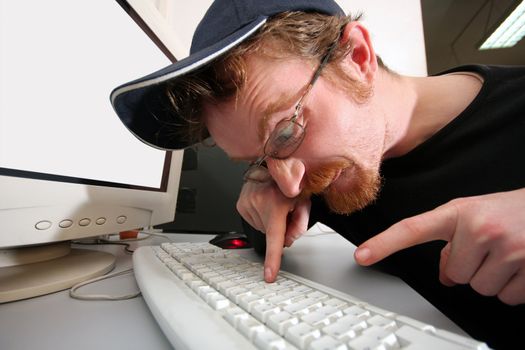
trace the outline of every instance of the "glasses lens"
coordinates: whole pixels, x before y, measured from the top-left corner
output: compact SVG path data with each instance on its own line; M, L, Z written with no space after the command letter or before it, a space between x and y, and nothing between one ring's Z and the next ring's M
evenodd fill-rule
M271 134L265 146L265 154L271 158L282 159L289 157L300 145L304 137L304 128L293 120L283 120L276 124L275 128Z

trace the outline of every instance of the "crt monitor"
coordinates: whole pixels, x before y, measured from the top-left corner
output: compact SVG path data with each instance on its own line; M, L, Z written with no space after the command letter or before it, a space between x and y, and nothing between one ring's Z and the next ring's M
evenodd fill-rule
M0 6L0 272L0 302L12 301L65 289L82 280L102 274L112 269L115 259L112 255L83 249L71 249L71 240L157 225L174 219L182 159L181 152L163 152L144 145L126 130L113 111L109 99L110 91L120 84L169 64L166 47L159 48L143 29L149 29L143 22L139 27L132 18L133 10L123 1L100 1L84 2L60 0L51 2L37 2L1 1Z

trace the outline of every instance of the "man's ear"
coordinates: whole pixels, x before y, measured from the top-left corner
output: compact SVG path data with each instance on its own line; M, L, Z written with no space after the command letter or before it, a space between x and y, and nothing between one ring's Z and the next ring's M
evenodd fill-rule
M346 45L350 44L351 49L345 58L344 61L354 73L358 75L361 80L366 80L371 82L378 68L377 58L374 51L368 31L360 22L354 21L347 24L343 30L340 39L340 45Z

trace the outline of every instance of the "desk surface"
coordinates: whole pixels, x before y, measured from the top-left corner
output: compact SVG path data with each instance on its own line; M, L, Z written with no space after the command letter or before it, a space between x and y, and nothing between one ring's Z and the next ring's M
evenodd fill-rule
M142 297L123 301L83 301L71 299L67 290L39 297L0 305L0 349L27 349L31 348L46 349L171 349L170 345L155 321ZM337 234L316 227L294 243L293 247L286 249L282 264L282 269L342 291L375 305L431 324L437 327L463 334L465 333L429 303L399 279L368 268L357 266L353 258L354 246ZM137 288L133 274L114 278L81 288L81 293L124 294L129 293ZM110 252L117 256L116 272L132 267L131 255L124 253L121 246L99 246L95 248ZM169 236L175 241L207 241L213 237L209 235L174 234ZM255 260L263 260L251 250L241 250L241 254ZM164 241L156 237L155 239L143 241L140 245L158 244Z

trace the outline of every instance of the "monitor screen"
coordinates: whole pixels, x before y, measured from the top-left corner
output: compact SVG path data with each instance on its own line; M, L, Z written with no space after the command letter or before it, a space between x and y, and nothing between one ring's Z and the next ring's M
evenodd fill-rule
M115 1L105 5L88 4L84 5L58 0L57 16L41 15L50 12L50 7L55 6L45 2L32 4L30 12L21 2L2 3L1 22L1 73L0 114L1 118L0 139L0 167L46 174L155 188L159 188L162 178L165 153L141 144L126 130L115 116L108 101L108 92L120 84L170 63L168 59L123 10ZM138 165L143 170L137 171Z
M13 292L6 282L11 276L21 274L20 262L36 262L43 259L41 252L53 246L55 256L69 255L53 243L146 227L174 220L182 157L182 152L163 152L143 144L127 131L114 112L109 101L109 94L114 87L169 64L170 59L145 32L130 16L133 11L122 1L73 2L64 0L50 2L35 2L1 1L0 6L0 221L0 267L0 302L31 296L21 288ZM59 247L66 247L69 252L69 243L60 243ZM101 260L100 255L83 261ZM50 291L32 292L36 295ZM53 268L48 266L44 270L49 272ZM111 269L109 265L99 271Z

